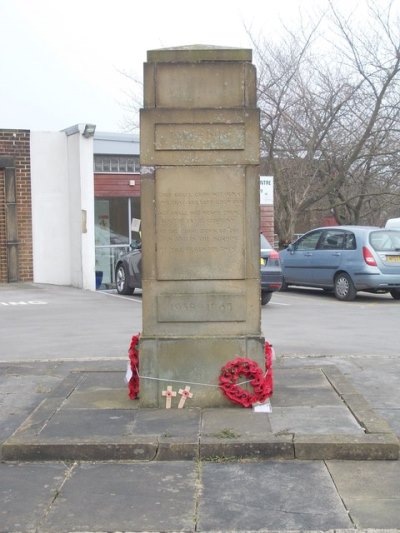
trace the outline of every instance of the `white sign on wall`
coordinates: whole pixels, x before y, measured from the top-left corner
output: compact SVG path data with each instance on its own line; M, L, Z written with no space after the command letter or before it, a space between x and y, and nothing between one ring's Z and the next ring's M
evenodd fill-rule
M273 205L274 201L273 200L273 176L260 176L260 205Z

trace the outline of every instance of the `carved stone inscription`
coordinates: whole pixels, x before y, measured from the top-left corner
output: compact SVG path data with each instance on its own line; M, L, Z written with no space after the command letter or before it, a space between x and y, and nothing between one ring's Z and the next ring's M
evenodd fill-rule
M158 322L219 322L242 321L246 321L246 299L244 294L212 294L166 294L158 296Z
M157 276L158 280L190 280L245 279L245 243L244 234L245 214L244 167L163 167L156 170L156 190Z

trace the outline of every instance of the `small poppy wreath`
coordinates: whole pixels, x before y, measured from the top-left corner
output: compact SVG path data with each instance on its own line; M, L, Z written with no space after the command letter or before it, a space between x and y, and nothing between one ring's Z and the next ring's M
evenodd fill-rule
M263 372L256 362L244 357L235 359L229 362L221 369L221 373L219 379L219 386L223 393L232 401L246 407L250 407L256 403L264 403L272 394L272 373L270 345L266 343L265 350L267 372ZM253 389L253 393L237 384L240 376L248 380Z
M130 363L130 378L128 384L128 392L129 398L133 400L137 398L139 393L139 375L138 371L139 363L139 351L137 347L139 342L140 337L140 333L132 337L130 347L128 352Z

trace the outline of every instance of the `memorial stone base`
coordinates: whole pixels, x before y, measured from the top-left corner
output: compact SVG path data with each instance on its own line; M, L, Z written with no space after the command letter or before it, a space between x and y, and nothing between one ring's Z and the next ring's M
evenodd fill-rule
M180 337L168 339L142 339L140 346L140 387L139 402L142 407L150 407L163 408L166 404L166 400L162 393L168 386L172 386L173 391L177 392L177 396L172 398L171 408L177 408L180 398L179 391L189 386L193 397L186 400L184 408L197 407L240 407L227 399L218 387L218 381L223 365L239 356L246 356L258 363L261 368L265 368L263 339L246 337L230 337L184 338ZM244 388L250 387L244 384Z

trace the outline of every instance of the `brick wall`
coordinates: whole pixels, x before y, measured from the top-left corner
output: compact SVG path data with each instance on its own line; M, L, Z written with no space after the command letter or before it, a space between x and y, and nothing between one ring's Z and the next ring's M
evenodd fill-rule
M273 247L274 244L274 207L271 205L262 205L260 208L260 230L268 240Z
M18 250L18 281L33 281L32 232L31 189L30 148L30 130L0 130L0 160L6 157L14 159L15 169L16 195L17 232ZM8 282L7 259L7 238L5 192L5 175L4 168L0 168L0 282Z

